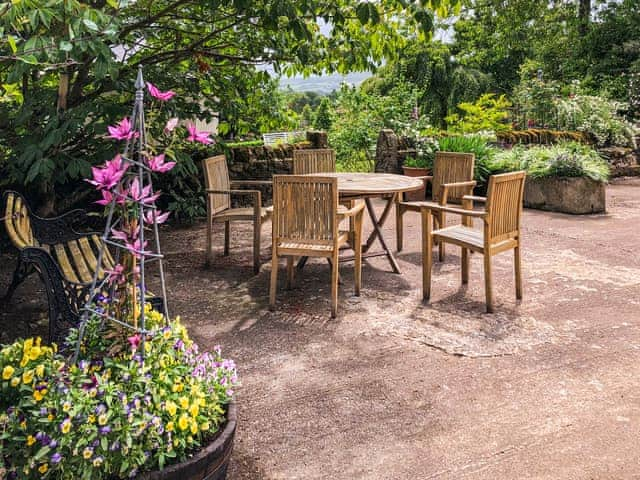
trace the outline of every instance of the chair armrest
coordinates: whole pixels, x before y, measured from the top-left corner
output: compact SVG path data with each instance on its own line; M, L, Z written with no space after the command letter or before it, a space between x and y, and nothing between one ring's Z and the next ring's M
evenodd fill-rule
M465 195L464 197L463 195L463 200L467 200L474 201L482 203L486 203L487 200L486 197L477 196L469 195Z
M485 211L479 211L469 210L461 208L456 208L445 206L438 206L431 205L424 207L428 210L432 210L456 214L477 218L482 218L486 217L488 213Z
M272 180L234 180L230 181L231 186L238 185L255 185L257 186L262 185L269 186L267 185L272 185Z
M342 219L355 216L363 211L365 206L365 203L359 203L350 209L338 213L338 216Z
M258 213L262 206L261 197L261 192L258 190L205 190L208 195L220 194L223 195L245 195L253 197L254 208Z
M448 195L449 189L453 188L464 187L468 187L470 193L472 193L475 186L477 182L472 180L472 181L457 182L449 183L442 184L440 188L440 205L446 205L448 199Z

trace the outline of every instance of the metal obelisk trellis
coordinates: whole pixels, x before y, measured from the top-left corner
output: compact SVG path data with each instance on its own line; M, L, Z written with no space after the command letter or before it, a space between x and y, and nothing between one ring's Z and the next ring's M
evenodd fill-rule
M139 321L132 325L125 320L116 318L111 311L95 307L95 300L101 293L107 291L111 297L116 287L108 282L108 274L96 268L85 306L81 315L78 339L73 359L77 360L84 334L86 323L91 315L96 315L106 320L114 322L139 334L141 346L140 352L143 359L145 350L144 346L147 334L145 319L146 283L145 270L146 264L152 261L158 261L164 317L167 324L169 318L164 274L163 257L161 251L155 205L134 199L119 192L126 191L125 185L134 177L138 179L140 189L149 186L153 195L151 172L144 160L150 156L147 146L144 109L144 91L145 85L141 66L139 68L135 85L136 90L133 111L131 117L131 138L127 140L120 160L129 164L129 168L119 182L108 206L107 220L102 238L102 247L98 253L97 266L102 266L107 244L115 248L115 263L119 264L124 252L129 252L135 257L139 257L139 288L134 290L139 307ZM140 249L134 251L112 236L112 229L118 227L122 219L113 217L118 200L124 200L136 203L138 222L138 234ZM145 246L145 230L144 226L145 210L152 211L151 217L153 221L150 225L153 232L155 246L147 250Z

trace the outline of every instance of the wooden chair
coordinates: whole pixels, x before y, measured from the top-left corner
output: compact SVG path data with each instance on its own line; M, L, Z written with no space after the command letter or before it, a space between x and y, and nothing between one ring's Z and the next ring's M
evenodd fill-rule
M273 176L274 194L272 265L270 289L270 307L275 307L279 258L283 256L287 257L287 287L291 287L294 271L294 258L298 256L323 257L331 260L331 316L335 318L337 311L339 252L340 247L348 242L349 232L339 230L340 223L347 218L354 218L355 282L355 296L359 295L361 282L362 222L364 207L363 202L350 209L338 205L337 178L284 175Z
M301 175L315 173L328 173L336 171L336 157L335 150L331 149L298 149L293 151L293 168L292 170L294 175Z
M455 208L444 206L426 207L422 208L423 249L423 300L428 301L430 297L430 291L432 260L432 246L434 241L456 244L462 248L462 283L467 285L469 273L469 250L483 254L484 258L485 291L487 312L493 312L491 265L491 257L499 253L513 249L515 274L516 298L521 299L522 293L520 239L520 222L525 178L526 172L514 172L491 176L489 180L487 197L463 196L463 208ZM462 215L463 224L431 231L431 211L436 212L447 212ZM483 222L483 230L472 229L472 218L481 218ZM472 211L474 200L486 203L484 211Z
M400 200L396 208L396 222L397 250L401 251L403 247L403 215L408 211L419 212L427 206L442 206L448 203L461 203L463 195L471 195L476 184L473 180L474 174L475 155L471 153L436 152L433 169L433 175L424 177L426 181L430 181L432 185L432 201L405 202ZM443 228L446 224L446 212L434 210L433 215L434 227ZM444 243L439 245L439 260L444 262L445 252Z
M207 198L207 233L206 264L210 265L212 258L212 231L214 222L224 222L225 226L224 247L224 256L229 255L230 232L230 222L235 221L247 221L253 223L253 259L254 273L258 274L260 267L260 253L261 225L270 218L272 209L262 207L261 200L261 192L257 190L248 190L232 189L232 187L243 185L271 185L270 181L253 180L229 181L228 170L225 155L220 155L203 160ZM230 195L241 195L250 196L252 201L252 207L231 208Z

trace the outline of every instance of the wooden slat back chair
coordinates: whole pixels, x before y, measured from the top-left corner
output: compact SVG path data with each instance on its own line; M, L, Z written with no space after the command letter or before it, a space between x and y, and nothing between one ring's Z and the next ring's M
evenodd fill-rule
M316 173L328 173L336 171L336 154L334 149L299 149L293 151L293 166L292 171L294 175L300 175Z
M32 273L37 271L45 284L49 303L49 341L60 340L67 328L77 322L79 311L86 301L89 287L92 283L94 274L97 268L99 280L105 277L105 271L113 269L115 262L108 249L105 248L100 267L98 267L98 256L103 243L98 233L79 233L74 230L74 226L87 220L86 213L82 210L75 210L54 218L41 218L33 213L22 196L16 192L9 191L4 194L4 214L5 226L9 237L13 244L19 251L18 263L11 283L2 301L9 301L16 288Z
M240 190L232 188L241 185L270 185L271 181L230 181L225 155L221 155L204 159L203 164L207 197L207 231L206 264L210 265L212 258L212 238L213 222L224 222L225 226L224 241L224 256L229 255L230 233L230 221L245 221L253 223L253 259L254 273L258 274L260 266L261 225L271 217L271 208L262 207L260 191L244 189ZM241 195L250 196L252 200L252 207L231 208L231 195Z
M491 268L491 257L507 250L514 249L514 263L516 294L518 300L522 298L520 225L526 172L513 172L489 177L487 197L463 196L463 208L455 208L444 206L429 208L425 207L422 211L423 245L423 299L428 300L430 296L432 257L431 247L434 241L449 243L462 247L462 284L468 283L469 269L469 250L483 254L487 312L493 312L493 304ZM431 211L447 212L462 215L463 224L442 228L431 232ZM472 211L473 200L485 203L485 211ZM472 228L472 218L479 218L483 220L483 230Z
M463 195L471 195L476 184L474 180L474 173L475 155L471 153L443 152L436 152L433 168L433 175L424 178L432 183L432 194L431 201L399 202L396 209L396 220L397 250L401 251L403 247L403 215L408 211L419 212L424 206L433 205L445 205L449 203L461 203ZM443 228L446 224L446 213L433 211L434 227ZM439 244L439 260L444 262L445 252L444 244Z
M354 218L355 282L355 294L359 295L361 280L361 253L362 219L364 208L363 202L350 209L338 205L337 178L285 175L275 175L273 179L274 207L272 234L272 266L270 290L270 307L275 308L279 257L287 256L287 287L291 286L294 271L293 262L295 256L323 257L331 260L331 315L335 318L337 311L338 281L338 256L340 247L348 242L349 232L339 230L340 223L347 218Z

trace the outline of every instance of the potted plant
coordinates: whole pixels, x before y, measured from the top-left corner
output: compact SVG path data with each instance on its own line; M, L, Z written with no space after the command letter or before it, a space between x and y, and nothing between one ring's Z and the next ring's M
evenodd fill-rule
M56 345L44 346L39 338L20 340L0 349L0 471L6 478L94 479L144 478L149 479L224 479L233 443L236 421L232 397L238 381L234 361L223 359L219 346L211 352L201 352L178 319L168 316L157 224L166 220L167 214L156 210L155 202L160 193L153 190L152 174L170 171L176 162L167 162L157 149L162 142L161 134L151 141L144 123L143 102L145 84L140 71L136 84L136 102L131 119L124 119L109 129L109 137L126 143L122 154L92 170L91 182L101 194L100 204L107 206L107 223L103 238L118 251L102 279L95 274L79 326L69 331L61 354ZM153 311L145 281L145 262L155 259L159 267L164 312ZM209 135L188 124L188 141L211 143ZM154 85L146 84L151 96L161 102L169 101L175 93L159 91ZM164 126L164 135L174 137L178 121L171 117ZM98 265L111 256L103 244L96 256Z

